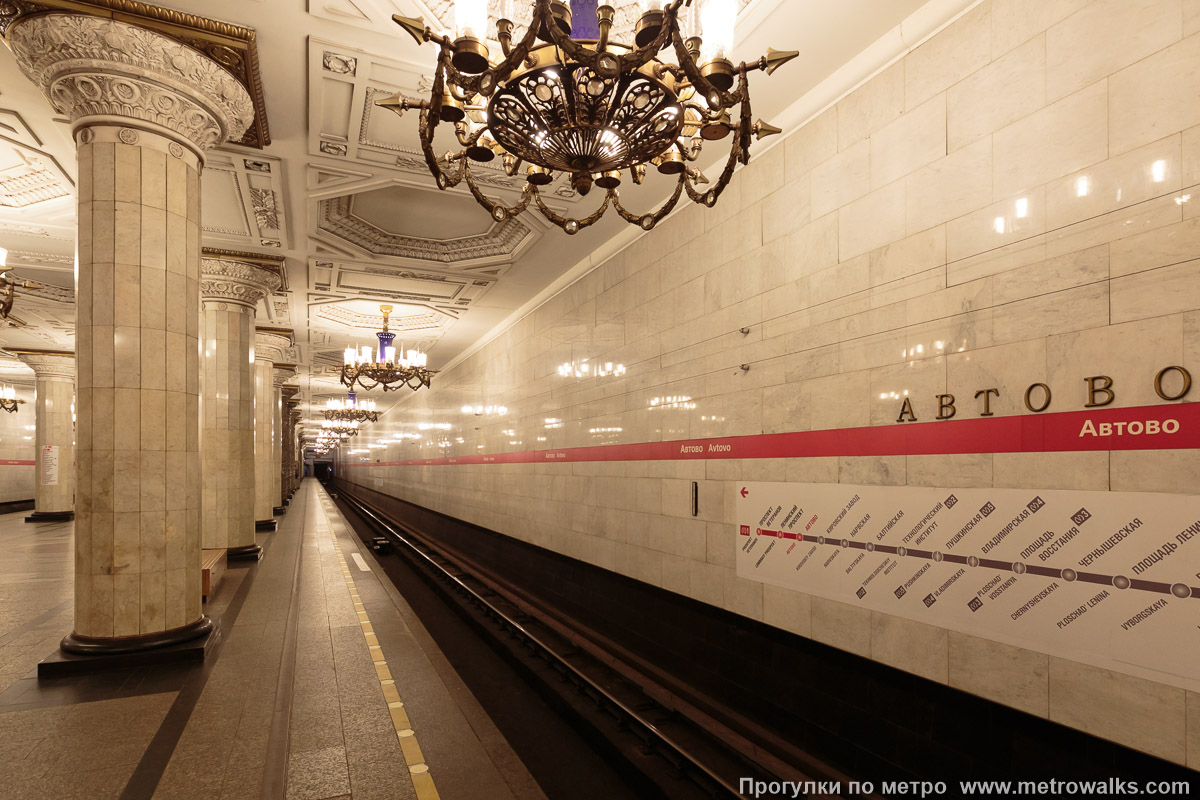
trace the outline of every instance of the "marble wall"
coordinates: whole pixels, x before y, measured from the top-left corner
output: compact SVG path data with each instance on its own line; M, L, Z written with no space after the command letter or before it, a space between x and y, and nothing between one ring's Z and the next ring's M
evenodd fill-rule
M14 414L0 411L0 503L30 501L34 499L36 482L35 397L34 388L25 386L14 386L17 398L25 401Z
M895 424L904 391L922 422L933 419L939 392L968 397L982 387L999 387L996 415L1024 414L1023 389L1037 380L1059 388L1052 411L1079 411L1086 401L1082 377L1102 373L1115 378L1118 406L1157 404L1153 373L1170 363L1200 369L1200 4L1174 0L985 0L743 168L715 209L690 206L545 303L384 417L342 455L342 477L562 553L1180 763L1200 765L1196 693L738 578L734 570L733 493L736 481L792 481L927 486L979 486L1195 493L1200 470L1200 451L1153 451L651 462L370 467L370 462L593 445ZM561 375L559 366L613 363L608 377ZM506 406L506 415L463 413L467 405ZM690 481L699 481L699 515L690 515Z

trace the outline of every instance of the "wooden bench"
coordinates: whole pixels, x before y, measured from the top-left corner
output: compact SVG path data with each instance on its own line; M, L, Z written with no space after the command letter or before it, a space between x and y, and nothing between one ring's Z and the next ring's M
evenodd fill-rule
M225 548L202 550L202 596L206 601L215 589L226 567L227 560Z

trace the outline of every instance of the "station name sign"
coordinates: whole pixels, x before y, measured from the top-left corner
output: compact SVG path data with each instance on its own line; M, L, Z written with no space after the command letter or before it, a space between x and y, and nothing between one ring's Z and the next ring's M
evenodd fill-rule
M1177 401L1186 398L1192 387L1192 376L1186 368L1173 364L1160 370L1156 373L1153 383L1156 394L1165 401ZM1117 398L1115 382L1111 376L1097 375L1084 378L1085 408L1101 408L1112 404ZM1054 396L1051 387L1042 381L1029 384L1024 393L1023 404L1030 412L1040 413L1050 409ZM959 401L954 394L939 394L934 396L937 403L936 420L949 420L957 415ZM999 388L991 387L974 392L974 400L978 401L979 417L994 417L991 407L991 401L1001 395ZM897 419L898 423L919 421L909 397L904 397Z

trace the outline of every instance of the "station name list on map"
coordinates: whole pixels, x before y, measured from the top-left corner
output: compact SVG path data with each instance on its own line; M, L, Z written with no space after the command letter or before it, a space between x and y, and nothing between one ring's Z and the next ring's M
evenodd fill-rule
M735 487L738 526L738 576L1190 689L1200 692L1200 496L1168 494L863 486L840 484L746 483Z

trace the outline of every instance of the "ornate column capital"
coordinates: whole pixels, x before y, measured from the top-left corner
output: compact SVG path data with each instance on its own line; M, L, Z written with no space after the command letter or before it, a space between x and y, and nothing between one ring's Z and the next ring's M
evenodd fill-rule
M14 355L31 368L38 379L58 379L74 381L76 372L75 365L75 356L73 352L7 348L6 351Z
M280 271L283 259L268 259L250 254L204 249L201 261L200 291L202 302L228 302L242 305L254 310L260 300L279 288L281 281Z
M44 93L56 109L71 119L73 131L97 124L123 125L169 135L191 146L202 161L206 150L227 141L237 141L254 119L254 106L248 92L227 69L197 50L151 30L110 18L68 13L46 13L21 17L8 28L5 37L22 72Z
M265 360L273 364L282 362L284 358L284 351L290 348L293 343L291 332L274 329L261 329L256 329L255 342L255 360Z
M273 370L273 381L275 388L283 390L285 383L295 377L296 373L296 365L292 364L283 364L275 363ZM297 391L299 387L295 387Z
M285 407L294 402L293 399L299 391L300 387L298 386L282 386L282 394ZM295 371L293 367L293 375Z

